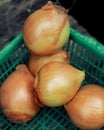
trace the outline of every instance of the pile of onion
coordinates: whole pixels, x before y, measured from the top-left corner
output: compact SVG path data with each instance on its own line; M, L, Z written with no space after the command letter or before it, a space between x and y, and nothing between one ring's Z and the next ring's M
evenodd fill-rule
M90 84L88 85L87 85L79 89L79 90L72 100L66 104L64 105L67 112L70 118L73 122L74 124L75 122L75 125L81 129L86 130L97 130L102 127L104 126L104 88L100 86L94 84Z
M34 92L37 98L37 101L40 106L44 105L52 107L54 107L62 105L66 103L73 98L73 97L76 93L80 87L81 84L85 77L85 75L84 71L79 70L72 66L63 62L54 61L46 64L42 67L41 68L36 76L34 86Z
M34 12L26 19L24 24L23 27L23 36L25 43L30 51L38 55L46 55L51 54L56 52L65 45L68 41L68 40L70 33L70 26L69 22L68 15L66 12L66 10L62 7L58 5L53 4L50 0L48 3L39 9Z
M24 65L24 64L17 66L16 70L10 74L6 80L2 84L0 92L0 105L1 109L6 116L9 120L15 123L23 123L29 121L35 117L39 111L41 106L42 107L45 105L51 107L55 107L59 106L64 105L65 108L70 118L77 127L84 130L93 130L101 128L104 124L104 89L100 86L92 84L87 85L81 88L80 87L82 82L85 78L85 72L76 68L70 64L69 56L66 51L62 50L63 46L67 43L70 33L70 26L68 16L66 11L62 6L56 5L50 1L41 8L31 14L26 20L23 27L23 37L26 45L31 53L29 61L29 66Z
M33 76L28 69L26 65L22 64L22 65L17 66L16 70L10 74L6 80L3 83L0 90L0 106L3 112L9 120L15 123L22 123L26 122L30 120L39 112L40 108L35 102L34 97L32 90L32 87L34 82L34 78Z
M42 66L43 66L49 62L53 61L57 61L62 62L69 64L70 63L69 56L67 52L63 50L61 50L56 53L44 56L38 56L34 54L31 55L29 59L29 68L33 75L36 75Z

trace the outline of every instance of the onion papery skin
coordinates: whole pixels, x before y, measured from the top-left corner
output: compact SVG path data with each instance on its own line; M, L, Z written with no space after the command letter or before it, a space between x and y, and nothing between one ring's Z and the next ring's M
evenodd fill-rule
M43 104L47 106L54 107L60 106L66 103L70 100L71 100L74 95L75 95L78 90L80 86L82 81L83 81L85 77L85 73L83 71L79 70L68 64L62 62L58 62L54 61L55 62L50 62L44 65L40 70L36 76L34 84L34 91L37 93L38 97L38 98L41 102Z
M55 5L51 2L49 2L41 8L31 14L26 20L23 26L23 37L26 44L28 48L31 52L36 54L39 55L45 55L52 54L56 52L65 45L68 41L68 40L70 33L70 25L67 13L65 12L63 7L60 7Z
M14 123L24 123L31 120L39 112L40 108L35 102L34 98L33 91L32 87L34 82L34 77L28 69L26 65L22 64L20 65L18 65L15 71L11 73L3 83L0 90L0 103L1 109L5 115L8 119L9 120Z
M73 122L76 126L83 130L97 130L102 127L104 126L104 88L95 84L89 84L85 86L84 86L80 89L79 90L72 100L70 101L66 104L64 106L69 116L69 117Z
M41 67L50 62L55 61L63 62L69 64L70 64L70 59L69 55L66 51L62 50L61 50L56 53L45 56L39 56L32 54L29 59L29 68L33 75L36 76L36 75L40 69Z

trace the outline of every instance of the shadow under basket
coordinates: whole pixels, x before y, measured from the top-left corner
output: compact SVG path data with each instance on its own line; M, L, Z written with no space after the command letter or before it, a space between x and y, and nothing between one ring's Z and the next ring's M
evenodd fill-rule
M93 83L100 85L104 87L104 48L103 44L102 44L95 39L91 37L87 36L85 36L81 34L72 28L70 29L71 33L70 35L68 44L65 45L63 49L67 51L69 53L70 57L70 61L72 65L81 70L84 70L86 74L85 80L83 81L82 86L86 84ZM22 124L18 124L10 122L0 110L0 130L48 130L78 130L78 129L70 119L67 114L63 106L59 106L61 107L56 107L52 108L48 107L45 107L42 109L40 111L32 120L26 123ZM30 54L27 48L24 43L23 37L21 32L14 40L7 44L5 48L3 48L0 52L0 86L12 71L13 72L18 64L22 64L23 63L27 65L28 65L28 61ZM104 130L104 127L100 129L100 130Z

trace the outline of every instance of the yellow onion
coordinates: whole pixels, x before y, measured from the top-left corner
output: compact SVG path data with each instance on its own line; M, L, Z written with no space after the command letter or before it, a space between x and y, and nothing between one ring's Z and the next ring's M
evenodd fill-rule
M21 123L26 122L32 119L39 111L40 108L35 102L32 87L34 82L34 78L33 76L25 65L22 64L22 65L17 66L17 69L8 76L8 77L3 83L1 87L0 94L0 105L3 112L7 118L11 121L15 123Z
M102 127L104 126L104 88L100 86L94 84L90 84L85 86L80 89L79 90L72 100L70 101L66 104L65 103L65 108L70 118L76 126L83 130L97 130Z
M31 14L25 21L24 25L23 26L23 36L25 43L30 51L33 53L40 55L46 55L54 53L61 48L67 43L69 37L70 31L70 26L68 16L64 8L60 6L53 4L50 0L48 3L36 11Z
M70 63L69 56L67 52L63 50L61 50L56 53L45 56L39 56L32 54L29 59L29 68L33 75L36 75L42 66L49 62L53 61L57 61L62 62L69 64Z
M36 76L34 86L33 85L36 97L37 95L37 101L39 101L39 104L42 105L42 104L45 105L52 107L54 107L62 105L66 103L70 100L71 100L78 90L80 86L82 81L84 80L85 74L83 71L79 70L72 66L62 62L53 61L46 64L41 68Z

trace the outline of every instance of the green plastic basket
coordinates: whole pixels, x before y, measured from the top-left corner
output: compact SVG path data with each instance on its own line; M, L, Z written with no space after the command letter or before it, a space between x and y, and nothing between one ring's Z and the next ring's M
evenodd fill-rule
M95 83L100 85L104 87L104 46L93 38L91 37L85 36L83 35L71 28L71 33L68 44L63 48L70 54L71 62L72 65L80 69L85 71L86 75L86 79L84 80L83 85L90 83ZM0 110L0 130L48 130L78 130L78 129L69 118L63 106L59 106L61 107L49 108L51 107L45 107L42 109L40 111L34 119L24 124L16 124L9 121L7 119L4 114ZM22 33L21 34L14 39L14 40L7 44L5 48L0 51L0 86L2 83L7 77L10 73L14 71L17 65L23 63L28 64L28 61L30 54L27 48L24 43ZM100 129L104 130L104 127Z

